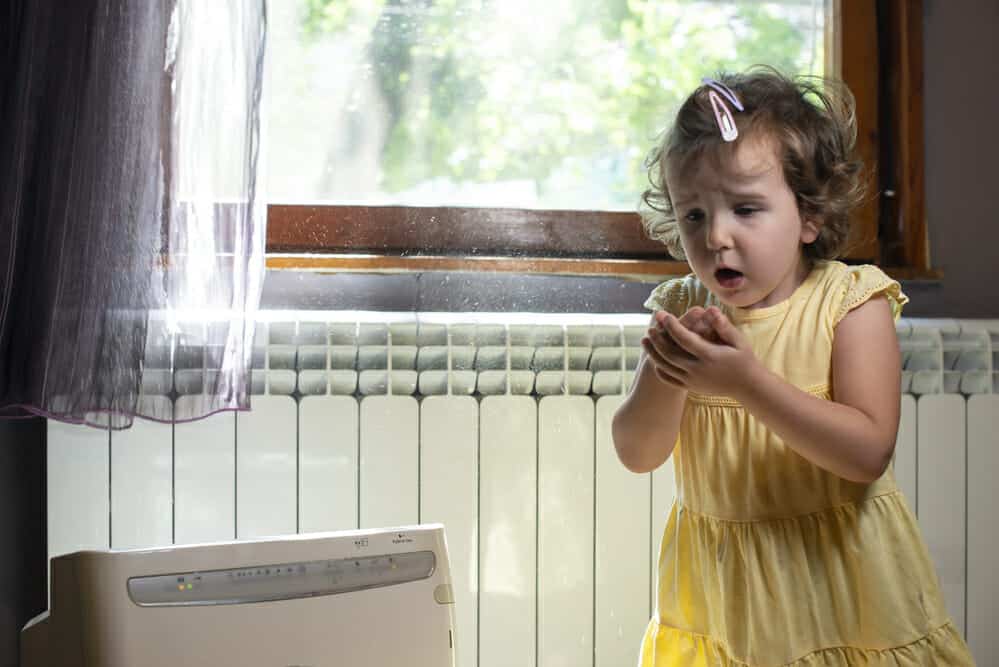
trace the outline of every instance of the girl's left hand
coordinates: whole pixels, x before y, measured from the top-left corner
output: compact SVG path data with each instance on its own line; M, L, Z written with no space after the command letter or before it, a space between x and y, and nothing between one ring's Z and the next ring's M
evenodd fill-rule
M748 340L717 307L711 307L704 313L704 321L712 327L720 342L714 343L688 329L675 317L664 311L659 317L659 322L680 348L668 355L668 360L676 369L673 379L688 390L699 393L724 395L736 398L752 384L752 374L760 365Z

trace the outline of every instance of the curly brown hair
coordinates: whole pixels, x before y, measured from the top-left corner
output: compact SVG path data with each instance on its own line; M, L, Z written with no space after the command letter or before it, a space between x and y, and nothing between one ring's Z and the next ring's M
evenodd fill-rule
M745 109L733 114L740 134L735 143L727 143L722 140L708 96L708 85L699 86L682 104L672 125L645 161L651 187L643 193L640 211L645 231L651 238L664 242L672 256L685 260L675 212L665 179L667 161L685 165L708 154L716 156L723 150L731 150L748 136L763 132L777 143L785 180L794 194L801 215L820 224L818 239L803 248L807 260L836 259L847 249L851 212L866 196L867 185L862 175L862 162L853 154L857 135L854 96L842 82L829 78L810 76L789 77L770 67L756 66L743 73L722 73L714 78L734 91Z

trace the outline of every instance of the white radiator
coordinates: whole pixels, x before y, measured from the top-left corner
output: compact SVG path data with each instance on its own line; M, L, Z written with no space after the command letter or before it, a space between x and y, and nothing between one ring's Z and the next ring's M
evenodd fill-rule
M445 523L456 593L458 664L462 667L496 667L512 665L617 667L632 664L652 607L654 556L674 492L671 464L643 477L630 474L617 462L610 437L610 420L631 380L648 316L307 313L265 312L256 339L253 410L174 426L138 421L130 431L110 432L49 422L49 551L52 556L84 548L156 546L303 532L435 522ZM999 335L999 321L902 319L897 329L904 356L902 411L895 461L896 478L918 516L951 612L981 665L999 664L999 635L992 626L999 613L999 580L992 571L999 543L994 479L999 471ZM197 383L197 372L179 370L172 384L180 394ZM149 389L170 389L171 377L147 370ZM200 360L196 339L183 343Z

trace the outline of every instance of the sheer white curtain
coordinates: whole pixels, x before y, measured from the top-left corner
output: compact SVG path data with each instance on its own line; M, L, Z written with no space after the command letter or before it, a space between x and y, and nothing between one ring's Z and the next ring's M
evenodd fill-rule
M7 416L37 415L122 429L137 415L166 421L195 419L219 410L248 408L250 351L264 268L266 209L258 186L259 112L266 27L265 0L86 0L70 3L53 0L13 0L3 26L0 144L0 411ZM185 401L145 400L146 394L177 398L177 377L186 375Z

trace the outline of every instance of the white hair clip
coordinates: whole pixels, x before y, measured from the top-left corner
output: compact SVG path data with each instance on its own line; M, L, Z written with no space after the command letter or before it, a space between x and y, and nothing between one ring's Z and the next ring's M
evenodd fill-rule
M727 142L733 142L738 136L738 130L731 111L722 99L723 96L737 111L744 111L744 107L732 90L723 84L713 79L703 77L702 82L711 88L707 93L723 140Z

